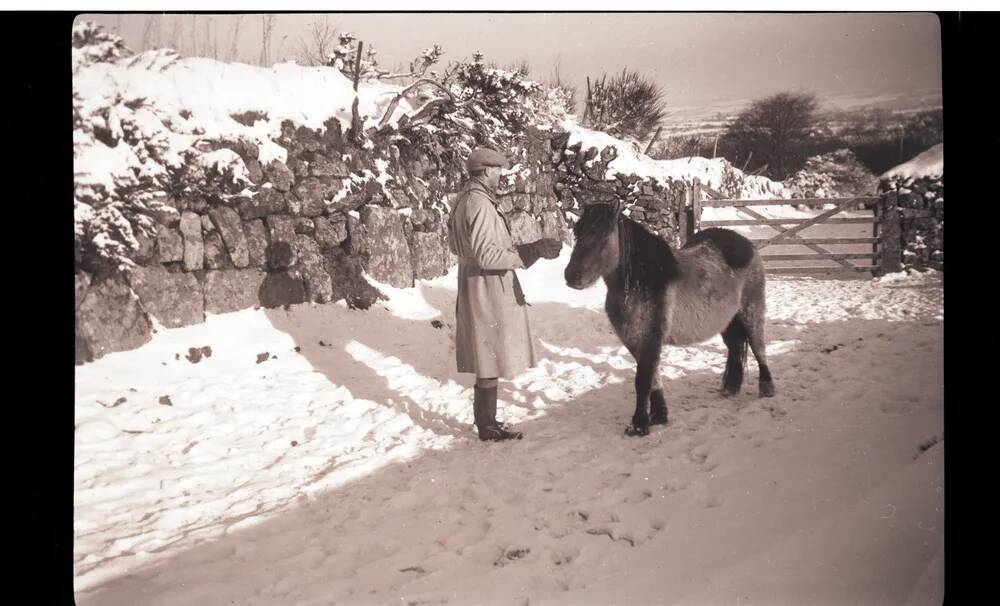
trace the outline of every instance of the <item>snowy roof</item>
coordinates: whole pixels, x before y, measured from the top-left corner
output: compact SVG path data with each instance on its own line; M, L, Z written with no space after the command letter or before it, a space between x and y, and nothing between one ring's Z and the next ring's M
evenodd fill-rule
M895 177L902 178L916 178L928 176L942 176L944 160L942 142L928 149L910 160L891 169L881 175L882 180Z

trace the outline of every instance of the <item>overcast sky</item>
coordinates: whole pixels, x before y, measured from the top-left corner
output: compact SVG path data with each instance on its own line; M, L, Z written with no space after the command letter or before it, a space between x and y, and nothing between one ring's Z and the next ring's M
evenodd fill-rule
M527 60L534 80L547 80L558 61L563 78L585 90L585 77L618 72L625 66L648 74L664 88L669 106L677 107L749 99L784 90L803 90L825 95L881 95L933 90L941 88L940 26L936 15L920 13L775 14L750 13L688 14L652 13L603 14L559 13L460 13L277 14L271 45L271 60L294 59L311 22L326 20L340 31L349 31L377 49L381 66L406 65L418 52L433 44L440 44L445 52L443 62L468 58L478 49L490 61L505 64ZM148 20L160 29L149 33L166 47L179 23L182 54L190 54L193 25L199 46L203 46L207 27L223 53L230 49L236 15L81 15L118 31L130 48L140 49ZM260 55L261 15L242 16L237 44L239 61L256 62Z

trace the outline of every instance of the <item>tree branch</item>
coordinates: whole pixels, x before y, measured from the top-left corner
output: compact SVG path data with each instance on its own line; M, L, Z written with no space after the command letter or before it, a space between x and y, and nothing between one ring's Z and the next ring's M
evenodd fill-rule
M388 122L398 105L400 100L413 90L424 84L431 85L445 93L448 101L455 104L455 98L449 90L441 84L434 80L430 79L422 78L409 85L398 93L390 102L384 114L379 123L379 128L383 127ZM425 105L421 112L427 107Z

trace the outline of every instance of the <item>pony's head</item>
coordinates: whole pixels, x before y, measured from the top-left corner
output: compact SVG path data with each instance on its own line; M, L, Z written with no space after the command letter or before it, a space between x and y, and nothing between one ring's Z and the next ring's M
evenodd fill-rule
M573 289L584 289L594 284L598 279L611 273L618 267L620 260L619 237L618 225L623 204L617 202L610 204L594 204L586 206L582 215L574 227L575 245L569 262L564 273L566 284Z

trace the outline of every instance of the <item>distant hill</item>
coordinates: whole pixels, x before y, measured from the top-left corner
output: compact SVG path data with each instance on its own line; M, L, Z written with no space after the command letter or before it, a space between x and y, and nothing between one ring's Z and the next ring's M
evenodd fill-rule
M836 120L845 118L858 112L878 111L902 115L942 108L942 93L940 89L903 93L837 95L829 96L818 95L821 117ZM754 99L738 99L694 106L668 106L668 115L663 126L662 137L677 136L712 135L724 129L727 122L751 103Z

